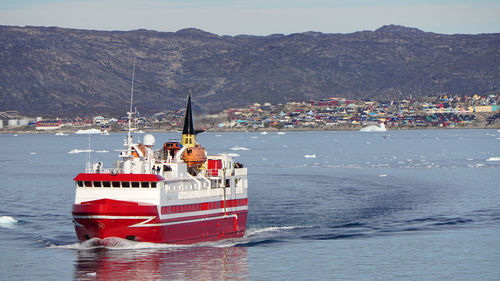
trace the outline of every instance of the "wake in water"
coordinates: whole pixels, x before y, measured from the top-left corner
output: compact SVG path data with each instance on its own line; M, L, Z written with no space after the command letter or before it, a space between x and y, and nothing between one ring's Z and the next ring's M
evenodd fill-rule
M203 242L187 245L169 244L161 243L139 242L116 237L111 237L102 239L98 238L92 238L82 243L62 244L64 245L49 244L48 248L60 249L83 250L110 249L108 250L130 250L153 249L177 249L199 247L214 247L218 248L233 247L247 247L262 244L276 242L284 236L293 236L292 231L299 229L306 229L310 227L306 226L274 226L276 227L253 228L247 229L245 236L241 238L235 238L209 242Z
M113 250L126 250L149 249L159 249L172 248L189 247L184 245L164 244L160 243L138 242L116 237L111 237L102 239L98 238L93 238L86 241L82 243L77 243L62 245L56 245L52 244L48 246L51 248L68 249L81 250L108 249Z

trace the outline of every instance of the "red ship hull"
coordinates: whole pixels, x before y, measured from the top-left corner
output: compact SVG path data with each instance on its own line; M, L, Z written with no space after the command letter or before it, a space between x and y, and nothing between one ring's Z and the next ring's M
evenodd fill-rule
M245 235L247 215L247 200L245 199L201 203L182 206L172 206L159 208L155 205L107 199L102 199L73 205L74 224L78 239L83 242L92 238L101 238L116 237L135 241L144 242L182 244L189 244L201 242L214 241L230 238L238 238Z

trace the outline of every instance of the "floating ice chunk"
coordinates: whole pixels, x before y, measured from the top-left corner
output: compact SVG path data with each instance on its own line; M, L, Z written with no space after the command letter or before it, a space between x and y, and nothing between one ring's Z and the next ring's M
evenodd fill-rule
M95 150L87 150L89 149L83 150L78 149L74 149L70 151L69 150L68 154L74 154L83 153L92 152Z
M303 156L306 158L316 158L316 154L307 154Z
M214 136L218 137L222 137L222 135L220 134L218 134Z
M247 151L251 149L245 147L239 146L235 146L231 148L230 149L230 150L235 151Z
M362 132L383 132L387 131L387 130L384 123L380 123L379 125L372 125L365 127L359 130Z
M385 174L380 174L379 177L387 177L387 175Z
M472 168L478 168L486 166L485 164L479 163L477 164L467 165L467 167Z
M258 139L258 136L253 136L250 138L254 139Z
M285 135L287 133L283 132L279 132L276 134L281 135Z
M8 216L3 216L1 217L0 218L0 227L9 228L13 228L14 226L18 221L12 217Z
M494 161L500 161L500 157L488 157L490 158L487 159L485 160L489 162Z
M101 130L97 129L81 129L74 133L77 134L101 134Z
M34 152L31 152L28 154L32 155L36 155L38 153Z
M264 135L267 135L268 133L265 131L260 134Z
M109 151L107 150L98 150L94 152L98 153L109 153Z

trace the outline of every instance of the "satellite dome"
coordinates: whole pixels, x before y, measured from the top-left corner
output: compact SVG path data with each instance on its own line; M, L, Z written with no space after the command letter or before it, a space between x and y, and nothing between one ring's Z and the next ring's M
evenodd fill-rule
M149 134L148 134L144 136L143 141L143 145L150 147L154 146L155 142L155 139L153 135Z

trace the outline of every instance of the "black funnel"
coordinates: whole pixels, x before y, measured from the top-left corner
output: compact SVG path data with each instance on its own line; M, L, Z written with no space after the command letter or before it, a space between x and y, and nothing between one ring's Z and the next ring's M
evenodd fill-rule
M185 135L195 135L195 133L192 116L191 101L191 96L188 96L188 102L185 115L184 126L182 134Z

